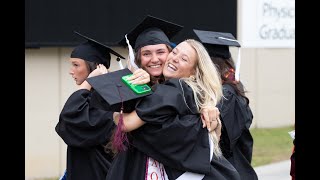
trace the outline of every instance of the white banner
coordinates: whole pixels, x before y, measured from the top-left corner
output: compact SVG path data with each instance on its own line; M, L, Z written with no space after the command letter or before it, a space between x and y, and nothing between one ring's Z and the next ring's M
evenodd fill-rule
M242 0L241 3L242 20L241 27L241 43L242 47L254 47L277 48L295 48L295 0Z

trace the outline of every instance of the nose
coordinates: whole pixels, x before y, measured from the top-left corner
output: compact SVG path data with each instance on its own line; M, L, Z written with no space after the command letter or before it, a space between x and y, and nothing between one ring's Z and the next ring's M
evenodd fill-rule
M173 55L172 58L173 61L177 63L178 63L179 59L178 55Z
M71 67L69 70L69 74L72 75L75 73L73 71Z
M155 63L159 62L159 58L157 57L158 56L153 54L151 58L151 62Z

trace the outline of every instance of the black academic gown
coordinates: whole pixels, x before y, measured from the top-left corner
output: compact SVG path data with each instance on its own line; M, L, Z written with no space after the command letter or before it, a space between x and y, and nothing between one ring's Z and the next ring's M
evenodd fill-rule
M113 113L96 108L93 108L90 102L91 98L91 92L85 89L81 89L73 93L66 102L60 114L58 123L55 129L58 134L64 141L68 145L67 150L67 180L100 180L105 179L113 158L111 153L106 153L103 146L108 142L110 138L115 125L113 121Z
M223 87L223 93L224 97L218 105L220 112L221 119L223 126L220 141L221 148L224 155L229 162L236 168L240 175L242 180L257 180L258 178L256 173L251 165L253 144L253 139L249 130L251 123L252 123L253 115L249 106L241 95L237 95L234 89L231 85L225 84Z
M146 156L149 156L163 164L169 179L176 179L186 171L203 174L207 174L203 179L228 180L240 180L239 175L233 166L222 156L220 160L214 157L210 163L210 149L207 129L202 127L200 115L197 111L194 101L192 89L185 83L176 79L172 79L156 86L153 94L143 98L136 106L136 111L139 117L147 123L129 134L130 142L129 150L128 150L117 155L108 173L106 180L117 179L129 179L144 180L146 171Z

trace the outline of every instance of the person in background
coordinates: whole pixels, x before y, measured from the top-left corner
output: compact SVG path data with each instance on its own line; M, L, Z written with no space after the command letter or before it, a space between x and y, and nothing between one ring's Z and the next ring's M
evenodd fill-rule
M293 149L292 153L290 157L291 164L290 169L290 174L292 178L292 180L295 180L295 140L293 140Z
M240 69L240 60L238 57L237 66L235 66L229 50L229 46L233 46L240 47L240 44L235 39L233 35L229 33L198 30L194 30L195 33L200 40L204 45L209 53L213 63L216 65L218 71L221 76L223 88L223 97L217 107L220 109L220 116L222 123L222 132L220 142L222 153L231 164L236 168L240 175L242 180L257 180L258 178L256 173L251 165L253 144L253 139L249 129L252 123L253 115L249 105L249 100L245 94L245 91L243 85L239 79L237 79L237 73Z
M290 157L290 163L291 161L290 168L290 175L292 179L293 180L297 179L295 177L295 130L291 130L293 131L288 132L293 140L293 148L292 153Z
M241 179L235 168L223 157L219 147L220 128L219 124L220 120L216 119L211 122L218 125L214 131L208 132L208 130L201 127L200 108L210 102L217 103L222 95L222 87L219 74L202 44L194 40L190 39L182 42L175 47L167 57L163 70L163 74L165 81L161 84L155 85L154 91L151 95L143 97L136 106L136 110L130 113L114 113L114 120L118 126L122 126L121 130L125 132L130 132L131 142L128 150L120 152L116 157L112 164L106 180L113 179L127 179L132 176L136 179L193 179L207 179L226 180Z
M67 166L65 175L61 179L74 180L100 180L104 180L113 158L112 152L106 152L104 146L109 140L115 125L113 122L113 112L103 110L95 107L91 97L93 91L86 81L87 78L107 73L110 65L111 56L110 53L120 58L124 58L119 54L103 44L79 33L75 32L77 34L87 40L87 41L75 47L72 52L69 60L71 64L70 72L69 73L79 87L67 100L59 116L59 121L56 126L55 129L57 133L64 141L68 145L67 150ZM141 83L149 82L149 75L145 71L141 69L135 73L138 77L143 75L145 78L140 78Z

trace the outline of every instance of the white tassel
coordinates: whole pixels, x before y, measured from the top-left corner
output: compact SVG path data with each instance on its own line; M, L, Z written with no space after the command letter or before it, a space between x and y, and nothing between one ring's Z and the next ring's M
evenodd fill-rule
M238 81L240 80L240 72L241 58L241 53L240 49L241 49L239 46L238 51L238 55L236 64L235 75L235 80Z
M129 42L128 38L127 37L127 33L125 36L126 42L128 46L129 50L129 58L130 64L134 69L135 70L140 68L135 64L135 58L133 49Z

